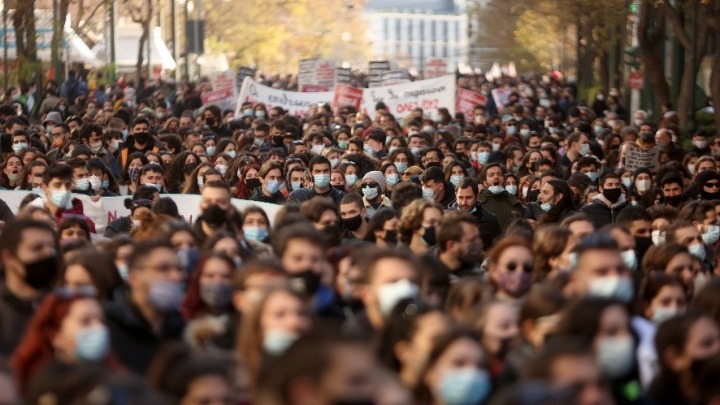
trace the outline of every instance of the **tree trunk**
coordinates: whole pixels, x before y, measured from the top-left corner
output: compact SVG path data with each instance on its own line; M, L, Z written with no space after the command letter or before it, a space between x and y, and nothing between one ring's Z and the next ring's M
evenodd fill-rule
M136 74L138 79L142 77L145 50L144 49L146 44L149 48L151 45L149 40L150 34L150 28L153 16L154 7L153 0L147 0L146 14L138 21L134 21L141 24L142 28L142 34L139 40L139 44L138 57L136 67Z
M710 79L710 91L713 105L716 127L720 120L720 31L714 31L714 35L715 41L711 67L712 71Z
M670 100L670 87L665 77L664 70L664 62L663 45L665 37L665 18L663 14L663 9L652 5L649 1L642 1L639 13L637 31L639 50L639 55L647 77L652 86L656 99L658 105L662 106ZM653 20L656 21L656 26L651 29L648 23Z
M60 59L60 50L62 46L62 40L64 36L64 26L66 22L70 0L59 0L58 9L58 15L53 20L53 32L51 50L51 59L53 67L54 68L58 66L63 62ZM55 76L56 80L61 77L60 72L55 71Z

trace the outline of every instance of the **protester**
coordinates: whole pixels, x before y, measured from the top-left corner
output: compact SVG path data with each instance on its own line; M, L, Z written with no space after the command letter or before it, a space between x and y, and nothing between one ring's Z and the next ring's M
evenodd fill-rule
M325 93L292 93L298 78L256 73L252 87L268 86L288 96L256 102L260 92L240 102L237 111L202 102L211 84L122 77L117 82L100 85L99 73L75 70L65 83L48 82L44 98L30 101L28 89L12 89L0 104L0 264L0 354L11 360L7 370L0 359L0 394L19 392L28 403L98 403L121 394L127 384L165 397L164 403L220 403L323 404L346 403L469 405L493 403L561 403L589 405L715 403L720 313L720 210L719 137L705 128L688 132L678 126L676 113L666 105L661 118L649 110L627 110L620 89L598 89L589 107L558 74L489 79L481 74L457 74L457 87L482 94L485 103L455 111L442 96L428 104L429 90L412 80L377 104L354 106L303 101ZM368 80L351 73L355 86ZM134 374L131 384L116 382ZM396 97L414 101L399 105Z

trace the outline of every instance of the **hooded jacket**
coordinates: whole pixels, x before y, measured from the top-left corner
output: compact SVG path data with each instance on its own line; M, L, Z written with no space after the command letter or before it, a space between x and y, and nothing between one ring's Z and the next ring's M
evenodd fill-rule
M624 195L621 195L617 202L612 203L608 200L602 194L598 194L593 198L593 202L580 209L580 212L588 215L596 230L606 225L615 223L617 216L621 210L628 206L627 202Z

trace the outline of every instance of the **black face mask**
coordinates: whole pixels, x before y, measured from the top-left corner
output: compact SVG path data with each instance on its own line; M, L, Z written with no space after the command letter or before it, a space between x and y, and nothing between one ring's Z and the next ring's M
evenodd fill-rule
M340 244L341 236L341 227L337 224L331 226L327 226L321 231L325 237L325 242L328 247L334 246L338 246Z
M284 140L282 135L274 135L276 136L272 136L272 142L274 146L279 147L283 147L284 145Z
M362 216L360 215L355 215L357 216L342 219L343 226L350 231L356 231L362 224Z
M58 259L54 256L50 256L30 263L24 263L25 271L25 282L31 287L37 290L41 290L48 289L56 281L59 268Z
M700 195L701 199L706 200L713 200L720 199L720 192L710 193L703 190L701 190Z
M635 250L637 259L639 263L641 263L645 254L649 248L653 245L652 238L650 237L635 237L636 246Z
M205 117L205 122L206 126L210 127L214 127L215 125L215 119L213 118L207 117L206 119Z
M261 186L261 182L259 178L252 178L246 180L246 183L249 189L253 190L256 188Z
M665 203L674 207L677 207L682 203L683 199L682 195L677 195L675 196L664 196L663 198Z
M395 230L386 230L385 239L385 243L393 245L397 243L397 231Z
M146 132L141 132L139 133L134 133L133 136L136 142L140 144L147 144L150 138L150 134Z
M536 202L539 194L539 190L532 190L528 192L526 199L526 201L531 202Z
M337 190L340 191L345 191L345 186L343 185L333 185L332 188Z
M617 202L620 197L622 193L622 189L620 188L615 188L613 189L605 189L603 190L603 194L607 200L613 203Z
M321 277L314 271L309 269L289 277L289 284L293 290L294 290L309 297L315 294L320 287Z
M197 164L193 164L195 163L191 164L185 164L184 167L184 174L189 175L194 171L197 166Z
M202 218L205 223L209 226L215 228L222 226L225 222L227 218L227 212L228 211L214 204L203 210Z
M436 236L435 227L424 227L424 233L422 236L422 238L428 246L432 246L436 245Z

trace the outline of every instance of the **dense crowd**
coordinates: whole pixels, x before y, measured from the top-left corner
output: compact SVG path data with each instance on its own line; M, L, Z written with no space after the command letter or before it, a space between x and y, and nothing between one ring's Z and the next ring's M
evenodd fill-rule
M719 404L720 396L720 232L720 135L704 132L683 133L670 104L656 118L643 111L626 111L616 89L598 92L590 106L575 98L575 90L555 77L487 80L482 77L458 77L458 85L489 95L488 104L475 106L471 116L418 109L396 118L382 102L369 111L315 104L305 117L292 116L278 107L246 103L236 112L201 103L195 85L170 86L121 80L105 89L74 73L61 85L49 81L39 101L32 88L11 88L0 107L0 188L26 191L17 211L6 203L12 191L0 191L0 355L0 404L376 404L380 405L569 404ZM82 202L122 197L129 214L98 228ZM506 103L499 105L489 92L498 87L513 89ZM198 195L198 207L177 206L178 195Z

